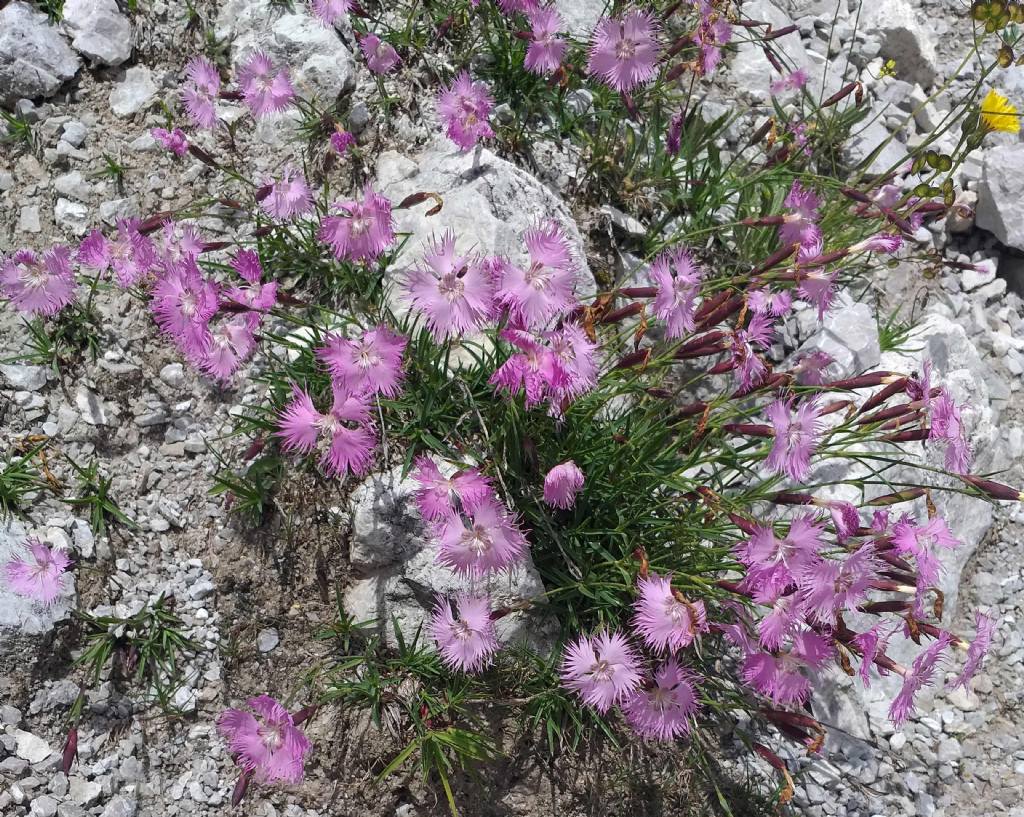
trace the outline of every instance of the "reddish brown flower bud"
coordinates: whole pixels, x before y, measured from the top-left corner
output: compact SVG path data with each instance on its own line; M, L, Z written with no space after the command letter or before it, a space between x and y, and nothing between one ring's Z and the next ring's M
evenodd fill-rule
M931 428L925 428L921 429L917 429L900 432L883 437L884 440L890 442L907 442L928 440L931 432Z
M658 289L657 287L628 287L617 290L621 296L631 298L648 298L656 296Z
M749 436L764 437L774 437L774 430L772 426L760 424L742 423L731 423L724 425L724 429L729 433Z
M245 796L252 773L247 770L243 770L238 779L233 789L231 801L231 806L238 806Z
M926 491L924 488L910 488L899 492L887 494L868 501L865 505L876 507L883 507L910 501L925 495Z
M611 324L619 322L627 318L640 314L644 308L644 304L640 302L635 302L616 310L608 313L600 318L598 322L602 324Z
M859 82L851 82L835 93L823 102L821 107L825 108L833 106L851 94L855 92L860 84Z
M988 496L995 499L1010 501L1024 501L1024 493L1017 489L1006 485L989 480L969 475L960 477L966 482Z
M777 266L790 258L799 250L799 244L791 244L776 251L755 268L752 272L755 275L762 273Z
M798 25L792 24L779 29L770 31L764 35L764 41L770 41L775 40L792 33L798 29Z
M830 383L823 384L823 388L831 390L855 390L863 388L869 388L893 382L893 380L901 376L889 371L878 371L846 379L834 381Z
M63 748L62 755L61 770L67 775L77 756L78 734L77 726L73 726L69 731Z

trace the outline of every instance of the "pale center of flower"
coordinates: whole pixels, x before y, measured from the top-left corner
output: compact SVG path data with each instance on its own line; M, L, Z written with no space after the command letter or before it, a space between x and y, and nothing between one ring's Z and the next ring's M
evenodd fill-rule
M472 629L463 621L455 621L452 626L452 633L454 637L463 642L469 641L473 635Z
M608 682L612 680L614 669L611 663L605 659L602 658L595 661L589 670L592 680L599 682Z
M533 287L535 290L540 291L547 287L551 277L550 270L542 263L534 261L526 271L524 278L527 284Z
M799 424L795 423L790 425L786 432L786 444L787 450L791 452L801 445L803 438L803 430Z
M625 61L632 59L636 55L637 47L637 43L633 40L623 36L616 45L615 50L616 60Z
M180 308L183 315L189 318L193 317L197 311L197 302L195 294L191 292L185 292L181 294L180 303Z
M649 692L648 697L650 704L654 707L663 712L668 709L672 702L671 690L665 688L659 685L655 685L655 687Z
M40 263L28 263L23 265L20 275L20 281L26 287L32 289L38 289L44 287L49 279L49 274L44 265Z
M930 534L925 534L917 533L916 537L918 545L923 551L932 551L937 544L937 536Z
M493 541L487 530L481 524L475 524L470 528L465 530L462 537L463 544L478 557L488 552L493 546Z
M679 626L685 624L689 624L690 618L689 611L686 605L674 598L668 598L665 603L665 613L671 621L674 626Z
M438 291L449 303L453 303L463 297L465 288L464 282L453 272L443 274L438 284Z
M272 752L280 748L284 742L284 731L283 724L278 722L263 723L258 728L258 734L262 742L267 749Z
M350 223L350 230L352 235L357 237L365 235L370 230L372 223L372 219L360 212L354 210Z
M360 347L356 355L357 365L364 370L368 370L382 365L383 360L379 353L368 343L364 343Z

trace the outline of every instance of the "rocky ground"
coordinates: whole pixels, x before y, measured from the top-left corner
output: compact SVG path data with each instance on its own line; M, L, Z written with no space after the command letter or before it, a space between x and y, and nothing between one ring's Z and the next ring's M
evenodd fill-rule
M300 487L280 501L317 524L300 530L251 531L229 520L222 500L208 493L233 412L261 400L256 386L221 389L184 366L129 295L103 291L96 298L107 332L99 360L58 372L20 363L0 365L0 443L7 451L32 434L48 437L53 478L75 486L66 457L82 465L98 457L121 509L136 525L95 538L85 520L46 490L37 494L28 523L0 522L0 557L29 530L71 547L77 558L77 603L89 612L131 615L162 594L174 598L187 635L200 646L188 656L173 703L181 716L166 718L131 686L106 678L87 694L76 764L67 777L57 768L80 672L71 669L65 604L43 615L0 590L0 814L39 817L210 815L227 811L234 767L211 723L221 709L266 690L298 691L297 676L324 657L324 647L307 636L334 617L334 586L348 587L345 603L357 616L368 611L366 595L404 614L419 607L408 589L423 581L422 569L378 536L406 536L399 503L385 512L364 500L379 488L370 483L352 498L319 489L315 508ZM376 88L354 55L351 32L322 30L301 7L289 14L259 0L196 5L200 22L192 29L181 5L154 0L127 16L110 0L65 0L65 25L55 28L23 2L0 3L0 100L30 122L35 143L29 151L0 146L0 252L79 240L91 226L183 206L197 197L220 195L207 168L191 159L178 164L156 149L147 129L165 122L159 102L173 103L183 63L208 30L233 42L231 58L258 41L297 68L299 86L350 99L349 124L377 160L376 175L392 199L418 188L444 191L452 227L471 223L491 251L504 253L527 220L547 212L571 224L573 203L560 200L569 179L556 162L539 174L487 154L488 179L469 180L434 137L433 115L409 95L385 145L362 103ZM834 702L835 732L821 758L806 762L796 803L807 815L1024 815L1024 638L1018 619L1024 597L1024 510L970 505L956 524L967 545L946 582L960 588L960 603L948 605L958 632L974 630L964 611L980 606L1000 621L992 656L971 694L938 695L926 713L895 734L873 698ZM904 262L863 297L894 306L927 327L894 358L905 367L929 356L975 409L969 419L980 462L1010 483L1024 483L1024 300L1024 148L1004 134L960 169L960 214L923 231L910 256L940 255L980 264L985 271L922 273L925 263ZM853 77L866 81L878 116L847 145L848 158L859 159L896 133L877 161L886 167L936 124L979 67L961 63L969 31L963 2L939 1L747 0L745 15L801 29L785 48L796 66L806 66L829 92ZM310 735L322 748L303 787L248 799L242 812L254 815L427 815L444 812L411 778L374 787L368 759L387 755L390 747L362 723L316 723ZM558 781L533 770L513 774L478 813L510 815L615 813L593 802L593 768ZM788 344L826 347L865 369L893 360L861 306L849 301L821 328L798 318ZM758 50L741 46L724 81L708 92L708 115L738 94L758 105L766 100L768 71ZM289 126L277 123L240 138L257 177L280 162ZM27 335L9 309L0 312L0 357L15 357L24 350ZM600 220L578 213L581 229L574 238L598 268L608 263L592 234ZM999 86L1020 104L1024 97L1024 67L1002 72ZM559 2L585 31L595 3ZM382 567L392 579L383 592L359 593ZM122 179L103 174L106 156L125 167ZM877 79L882 62L896 58L896 78ZM228 230L220 219L201 223L210 234ZM400 224L422 239L426 225ZM524 575L521 593L539 578ZM38 70L24 70L26 53Z

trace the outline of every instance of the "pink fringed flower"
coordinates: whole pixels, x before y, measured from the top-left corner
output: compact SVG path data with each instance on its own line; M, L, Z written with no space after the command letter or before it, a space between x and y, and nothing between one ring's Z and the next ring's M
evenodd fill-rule
M560 66L568 45L566 40L558 34L563 29L563 22L560 14L553 6L538 9L530 14L529 18L531 26L530 42L524 62L525 68L529 71L542 75L555 72Z
M767 372L767 366L758 354L758 349L766 349L771 343L774 336L774 330L771 319L763 314L754 314L746 328L732 332L731 343L732 357L741 390L746 390L755 386L763 380Z
M231 287L225 293L225 299L258 312L267 312L277 304L277 282L262 283L263 271L257 252L249 250L240 250L231 261L230 265L245 282L245 285Z
M900 234L896 233L881 232L851 246L850 253L867 252L882 253L891 255L895 253L902 247L904 240Z
M459 513L433 524L434 537L439 542L438 562L447 566L459 574L477 577L507 569L523 558L527 545L525 537L514 519L495 498L484 498Z
M500 338L522 350L513 355L494 372L489 381L493 385L514 395L523 390L526 408L530 408L569 383L569 378L560 361L549 348L528 333L520 330L506 329L500 333Z
M127 288L136 284L157 265L156 249L152 241L138 231L138 220L119 220L116 236L109 239L105 238L99 230L95 230L84 239L79 248L78 259L82 265L100 272L112 268L120 285Z
M805 567L815 559L822 545L821 536L825 526L810 513L793 518L785 538L778 538L772 525L758 526L748 541L742 544L737 551L737 556L748 568L748 573L743 583L745 588L751 592L755 601L765 604L773 604L785 591L794 586Z
M169 267L181 264L188 264L194 261L203 250L203 241L194 225L168 220L163 223L161 231L158 235L160 242L158 246L159 254L165 265Z
M948 632L942 632L940 636L925 650L915 658L912 666L905 676L902 687L891 703L889 711L889 720L897 727L901 726L914 711L914 699L920 690L933 683L935 672L944 652L951 646L952 638Z
M494 500L494 493L490 481L475 468L456 471L449 477L445 477L435 463L428 457L422 456L416 459L416 467L412 474L413 479L419 483L420 487L416 493L416 503L423 517L429 521L436 521L457 515L460 509L470 511L487 498Z
M931 427L929 439L946 440L945 467L954 473L961 474L967 473L971 465L972 453L961 418L960 409L944 388L935 400L931 413Z
M334 25L335 22L350 10L351 4L351 0L312 0L312 9L316 17L320 20L322 24L329 27Z
M511 16L519 12L530 14L536 11L539 7L539 0L497 0L497 4L501 11L507 16ZM480 0L474 0L473 5L477 6Z
M639 686L642 680L639 670L639 658L622 633L604 631L591 638L583 636L566 648L561 669L562 686L575 692L588 704L602 713L606 712L614 705L620 703Z
M428 630L438 648L442 661L450 668L472 673L480 671L488 665L499 648L491 613L489 598L462 593L457 596L457 616L449 599L439 599L428 625Z
M690 732L690 719L700 708L696 690L696 679L694 675L681 667L675 658L669 658L654 674L653 681L628 694L621 705L628 724L642 737L653 740L671 741Z
M872 584L878 577L881 567L872 544L867 543L843 559L815 559L805 566L798 577L803 611L815 621L824 625L835 626L838 614L845 609L853 610L864 601Z
M811 190L805 190L798 181L794 181L791 189L783 204L792 211L784 216L784 222L779 229L780 242L784 245L797 244L803 246L812 246L820 240L821 234L817 222L819 216L820 198Z
M254 774L256 780L262 783L298 783L303 779L305 759L313 745L295 724L291 714L276 700L265 694L249 699L246 703L251 712L232 708L223 712L217 719L218 729L227 741L230 749L243 769Z
M648 577L639 579L637 585L638 597L634 603L634 627L649 647L662 651L675 651L690 645L700 632L707 630L704 602L687 600L671 587L671 576L662 576L652 573Z
M743 667L743 674L745 682L778 705L797 704L805 701L810 692L811 682L810 678L830 660L834 653L829 640L809 629L792 634L789 638L790 645L776 654L753 652L746 656Z
M180 92L188 116L199 127L209 129L214 128L217 122L216 105L221 86L220 76L215 64L202 57L194 57L186 66L187 81Z
M364 188L362 201L356 200L336 202L332 209L338 214L324 218L318 234L319 239L329 245L337 258L352 261L373 261L395 242L391 201L373 190L369 182Z
M255 333L260 321L259 315L248 313L224 318L210 331L200 358L196 362L202 370L218 380L227 381L252 354L256 347Z
M793 71L785 77L773 81L770 86L771 95L777 96L788 91L798 91L805 87L808 80L808 76L805 69L800 68Z
M261 198L260 204L263 210L271 217L277 219L290 219L309 212L312 207L312 194L302 173L292 167L286 167L281 179L268 183L265 189L267 194Z
M29 552L21 557L16 557L4 564L4 570L10 589L18 595L32 599L45 605L51 604L60 596L64 589L64 575L71 562L65 550L50 547L36 539L30 537L25 544Z
M713 73L722 60L722 48L732 40L732 27L724 15L706 0L701 0L699 5L701 18L695 33L694 39L700 48L700 64L703 75L707 76Z
M237 80L242 92L245 103L256 118L262 118L285 109L290 105L295 96L295 92L290 81L287 68L277 70L269 56L261 51L254 51L238 71Z
M368 69L376 74L384 74L392 70L401 60L394 47L373 34L368 34L358 42L366 60Z
M605 18L598 22L591 39L587 71L618 92L625 93L644 83L651 81L656 75L660 46L658 40L659 28L653 13L633 9L618 18Z
M530 256L530 265L525 269L509 264L503 266L499 299L509 309L513 319L527 329L540 328L552 318L566 312L575 305L575 284L577 269L568 241L559 224L548 222L526 232L524 239Z
M865 688L870 687L871 679L870 671L877 658L884 656L890 638L895 632L895 628L888 626L884 622L880 622L864 632L860 633L853 637L852 644L861 653L861 661L858 670L858 676L861 680ZM885 675L889 672L878 665L879 674Z
M577 495L582 489L585 479L584 473L571 459L552 468L545 477L543 494L545 502L549 505L563 509L571 508L575 503Z
M457 145L464 150L472 148L480 139L494 137L488 118L494 104L493 100L486 86L480 82L473 82L467 72L463 71L456 78L450 87L443 89L439 95L437 104L439 114L444 121L447 135Z
M317 350L317 355L327 366L334 380L352 393L380 394L388 398L394 398L401 390L402 372L402 356L407 343L407 338L390 331L386 326L381 325L365 332L356 340L350 340L333 334L329 335L325 346Z
M293 386L293 398L280 414L278 424L284 448L307 454L315 449L321 452L320 464L328 475L342 475L350 472L357 475L365 474L370 465L376 440L371 419L369 400L366 395L353 395L338 387L333 388L333 403L329 412L322 414L316 409L309 394L300 388Z
M355 137L352 133L342 130L337 130L330 136L330 144L332 149L339 155L344 156L352 145L356 143Z
M171 131L157 127L150 130L150 136L166 150L181 158L187 154L189 149L189 144L185 133L179 128L175 128Z
M976 616L976 636L968 648L967 660L958 676L947 687L951 689L961 687L967 690L972 679L980 667L991 646L996 624L993 618L977 611Z
M895 524L892 535L892 543L897 554L914 556L917 565L919 579L926 586L934 584L938 579L941 572L941 564L937 552L937 547L952 550L960 546L961 542L954 536L941 516L936 515L923 525L917 525L905 517Z
M774 442L766 461L767 468L775 474L784 474L794 481L805 480L810 468L810 459L818 444L821 431L819 422L820 410L815 400L811 399L801 402L794 414L791 400L779 399L768 406L766 412L774 431Z
M806 302L817 307L819 320L823 319L825 314L831 309L836 293L836 284L839 274L839 269L835 270L830 273L823 267L810 267L802 270L797 290L797 295ZM801 265L821 255L822 246L820 238L814 244L802 245L798 251L796 260Z
M439 241L433 240L423 259L424 264L409 271L405 284L407 297L413 306L425 316L427 325L435 339L440 342L451 336L459 336L475 332L494 316L494 291L489 271L481 261L455 253L455 235L448 230Z
M758 314L763 314L773 318L778 318L787 314L792 306L792 297L790 292L786 290L772 290L764 288L759 288L749 291L747 298L747 304L752 311Z
M64 246L55 246L40 257L34 251L26 249L19 250L6 260L0 270L0 292L11 301L12 305L22 313L49 316L58 312L74 300L75 281L71 265L70 250Z
M572 402L580 396L590 391L596 386L598 378L598 370L595 358L597 347L587 336L585 330L576 323L564 323L561 329L542 333L554 357L556 364L561 370L561 377L549 385L550 413L555 417L561 416Z
M823 351L814 351L797 356L792 372L800 385L820 385L826 382L829 368L835 362L831 355Z
M208 323L218 309L219 301L217 286L204 277L193 261L170 267L153 288L150 306L159 328L174 339L185 354L194 359L203 356L208 339Z
M658 289L653 306L656 317L666 322L666 336L670 339L680 338L695 329L696 301L703 272L684 248L675 248L661 253L651 265L650 274Z

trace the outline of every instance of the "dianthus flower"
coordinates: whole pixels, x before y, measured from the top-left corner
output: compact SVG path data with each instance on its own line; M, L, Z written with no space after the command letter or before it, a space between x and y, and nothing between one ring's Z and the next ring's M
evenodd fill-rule
M194 359L202 357L208 340L208 323L218 309L219 301L217 285L205 278L193 261L169 267L153 288L150 307L161 330L172 337L186 355Z
M784 474L794 481L805 480L810 468L810 459L818 444L821 432L819 421L820 411L815 399L803 400L794 413L791 400L778 399L767 407L766 413L772 424L774 432L774 441L766 462L767 469L776 474Z
M889 640L895 632L895 628L890 627L882 621L864 632L856 634L852 640L853 646L860 651L861 659L857 674L866 689L871 686L870 670L877 658L884 656ZM888 671L878 665L879 675L887 675Z
M961 419L960 409L956 405L947 391L943 389L935 400L931 415L931 427L929 439L940 439L946 441L945 463L947 470L964 475L969 470L972 458L972 452Z
M494 291L490 273L482 261L455 253L455 235L448 230L439 241L433 240L423 258L424 265L412 268L406 276L405 285L407 297L413 306L425 316L428 328L439 343L452 336L459 336L479 330L495 314Z
M940 636L925 650L917 656L904 678L902 687L891 703L889 711L889 720L897 727L901 726L914 711L914 699L919 691L933 682L935 671L945 651L952 643L952 638L948 632L942 632Z
M511 394L517 394L521 388L525 395L525 408L532 407L569 383L569 377L561 362L547 346L525 331L505 328L500 334L501 339L516 346L520 351L513 355L494 372L489 381L493 385L506 390Z
M813 191L804 189L798 181L794 182L783 203L791 212L784 216L784 222L779 229L779 237L783 245L797 244L801 246L813 246L820 240L821 234L817 223L821 201Z
M577 495L582 489L585 479L584 473L571 459L552 468L545 477L543 495L545 503L554 507L565 509L572 508L575 504Z
M801 269L797 291L797 295L806 302L818 308L819 321L830 310L836 293L836 284L839 274L839 269L829 273L823 266ZM796 258L797 262L802 264L821 255L822 245L819 237L816 243L801 245Z
M917 567L919 579L926 586L932 585L938 580L941 570L941 565L936 549L940 547L949 550L956 549L962 543L952 534L942 516L936 515L923 525L916 525L906 516L895 524L892 534L892 543L897 554L914 556Z
M772 604L770 611L764 614L757 623L758 641L762 648L769 651L776 651L795 632L799 630L804 621L801 602L797 594L794 592L779 596Z
M462 71L449 87L444 88L439 94L437 104L439 113L444 122L448 137L463 150L470 150L481 138L489 138L495 136L487 120L495 102L483 82L474 82L466 71Z
M52 604L61 594L64 588L64 575L71 561L64 550L48 546L33 537L24 542L29 552L20 557L14 557L4 565L4 571L10 589L15 593L46 605Z
M333 334L328 335L325 346L317 350L317 355L327 366L333 379L352 393L380 394L387 398L394 398L401 390L401 384L404 374L402 370L402 357L408 339L389 330L386 326L381 325L363 333L358 339L352 340Z
M555 7L549 6L534 10L529 16L531 28L530 41L524 63L526 70L542 75L555 72L560 66L568 45L566 40L558 34L563 29L563 20Z
M757 352L757 348L765 349L769 346L774 336L774 330L771 319L762 314L754 314L746 328L733 332L731 338L731 349L733 361L741 390L747 390L759 384L767 374L767 367Z
M402 61L394 47L373 34L368 34L359 41L360 48L367 62L367 66L372 73L379 74L386 74Z
M434 537L439 542L438 562L450 568L460 575L477 577L504 570L521 560L526 550L527 542L516 521L495 498L487 497L466 508L460 513L435 522L432 529Z
M660 46L658 40L659 28L653 13L632 9L618 18L605 18L599 21L592 35L587 68L588 73L620 93L625 93L652 80L656 75Z
M364 189L363 199L337 202L333 206L333 211L338 214L324 218L318 234L319 239L329 245L337 258L352 261L373 261L394 243L395 238L390 200L374 191L371 185L367 184Z
M298 783L303 779L305 758L312 748L312 744L295 724L291 714L276 700L265 694L249 699L246 703L251 712L232 708L226 710L217 718L217 728L228 742L230 750L241 767L254 775L256 780L262 783Z
M627 721L637 734L647 739L665 741L671 741L690 732L690 719L700 708L696 690L696 679L694 675L681 667L675 658L670 658L655 671L652 681L629 693L621 705Z
M32 250L24 249L16 251L11 257L5 260L0 271L0 290L16 309L27 314L49 316L58 312L74 300L75 280L71 265L70 249L63 246L55 246L43 254L41 258Z
M470 511L485 500L495 501L494 492L489 480L475 468L456 471L449 477L444 476L434 461L422 455L415 462L416 467L411 476L420 486L416 493L416 503L423 517L429 521L437 521L456 516L460 510Z
M675 248L661 253L650 266L650 276L658 288L653 305L655 315L666 323L666 337L670 339L680 338L695 329L696 301L703 272L684 248Z
M194 57L186 66L187 81L180 92L188 116L199 127L209 129L215 127L217 120L216 103L220 92L221 82L218 70L213 63L202 57Z
M312 197L311 192L302 173L292 167L286 167L281 179L270 182L265 186L265 194L260 201L261 208L271 217L277 219L290 219L308 212L312 207Z
M155 127L150 130L150 136L166 150L180 158L185 156L188 152L189 148L189 142L184 132L179 128L174 128L171 132L163 128Z
M745 682L778 705L799 704L805 701L810 692L811 684L810 676L823 667L833 656L833 648L826 638L810 630L804 630L789 635L789 648L780 650L775 654L756 652L749 653L744 660L743 673Z
M497 4L502 12L507 16L511 16L518 12L529 14L535 11L539 8L539 0L497 0ZM478 5L479 0L474 0L473 5Z
M351 0L312 0L312 7L314 14L321 22L324 26L333 26L336 21L350 10L351 4Z
M647 578L639 577L637 586L638 596L633 605L635 613L633 621L634 628L648 646L656 650L671 652L690 645L701 631L707 631L705 606L701 601L689 601L671 587L671 575L665 577L652 573Z
M79 248L78 259L83 266L101 272L112 268L120 285L127 288L139 282L158 263L154 243L148 237L141 234L138 229L139 222L135 219L118 221L116 236L108 239L98 230L94 230L84 239Z
M881 568L873 544L867 543L842 559L814 559L803 567L798 578L803 611L813 620L820 624L834 626L837 620L837 615L845 609L853 610L864 601L873 582L877 579Z
M953 689L960 687L967 689L972 679L981 665L991 645L996 623L994 619L980 612L976 612L976 636L968 648L967 660L958 676L947 687Z
M242 92L245 103L256 118L262 118L268 115L282 111L290 105L295 96L295 92L290 81L287 68L277 70L269 56L260 50L252 53L238 71L237 80Z
M566 648L561 669L562 685L575 692L588 704L602 713L606 712L614 705L620 703L639 686L642 680L639 670L639 658L623 634L604 631L593 637L582 636Z
M713 73L722 60L722 48L732 40L732 28L725 16L721 13L709 2L701 0L699 7L701 18L693 38L700 48L700 65L703 75L707 76Z
M835 362L831 355L823 351L814 351L800 355L795 358L795 364L791 372L795 376L798 383L802 385L820 385L826 382L827 376L826 370Z
M788 589L796 584L798 575L815 559L822 544L821 537L824 525L810 513L793 518L785 538L778 538L772 525L758 526L750 538L737 549L738 559L749 568L743 585L759 603L772 604Z
M772 290L765 288L759 288L749 291L747 298L747 304L754 313L766 315L773 318L778 318L787 314L792 306L792 296L788 290Z
M550 413L554 416L561 416L572 401L593 389L597 385L598 373L595 357L597 346L588 338L584 329L575 323L565 323L561 329L541 333L555 358L556 365L561 368L562 376L549 385Z
M785 77L773 81L770 86L771 94L776 96L788 91L796 91L804 88L808 80L808 76L805 69L800 68L793 71Z
M500 302L508 308L513 319L527 329L540 328L551 319L568 311L575 305L575 285L577 268L568 240L560 226L552 220L527 231L524 238L530 258L530 264L524 269L511 264L503 264L500 289L498 295Z
M210 329L200 357L194 361L202 370L218 380L227 381L252 354L256 346L255 332L260 322L259 315L247 313L222 318L216 326Z
M488 665L499 647L491 614L489 598L462 593L457 596L457 616L448 598L439 599L429 622L428 630L437 647L443 662L450 668L472 673L480 671Z
M230 265L247 284L231 287L224 294L225 299L258 312L267 312L277 304L277 282L262 283L263 271L257 252L249 250L240 250L231 261Z
M365 474L370 465L376 440L371 419L369 399L366 395L351 394L336 386L333 390L333 402L330 411L322 414L315 407L309 393L293 385L293 398L279 416L278 425L284 448L307 454L316 449L321 452L320 464L328 475L342 475L350 472L357 475Z
M159 236L160 242L158 249L160 256L166 267L193 262L203 250L203 243L194 225L168 220L163 223Z
M904 243L903 236L897 233L880 232L852 245L849 249L851 254L861 252L885 253L890 255L896 253Z
M860 515L856 506L849 502L838 500L834 500L826 503L828 509L833 522L837 541L841 544L856 533L860 526Z

